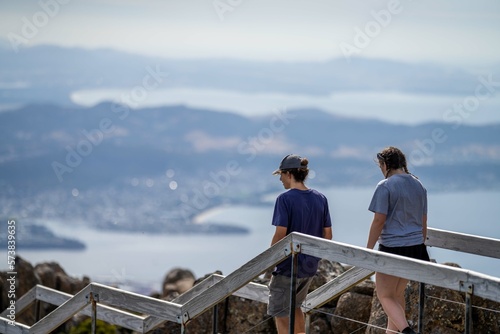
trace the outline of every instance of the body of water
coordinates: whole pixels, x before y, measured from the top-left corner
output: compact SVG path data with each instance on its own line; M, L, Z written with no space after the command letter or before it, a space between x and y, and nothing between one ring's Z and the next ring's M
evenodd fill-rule
M18 252L19 255L34 265L46 261L57 261L69 275L78 277L89 276L92 281L115 284L124 288L132 282L154 290L159 289L166 273L175 268L179 267L191 270L197 278L220 269L226 275L237 269L269 247L274 230L271 223L275 194L266 197L269 205L255 207L242 205L218 207L205 212L197 218L197 222L214 221L247 227L251 233L243 235L161 235L101 232L71 225L66 222L45 222L56 234L79 239L87 244L87 249L83 251L48 251L43 250ZM469 191L448 193L429 193L429 227L500 239L500 191ZM316 188L328 196L333 223L333 240L365 247L372 214L367 210L374 188L338 188L324 189ZM449 262L458 263L461 267L495 276L500 278L500 260L432 248L429 253L438 263Z
M449 122L463 124L483 124L500 123L500 113L497 112L500 107L500 96L493 95L481 101L477 107L466 109L470 111L460 114L453 111L455 105L464 103L470 97L474 97L474 92L469 96L426 94L414 94L394 92L364 92L360 91L346 92L340 92L328 95L308 95L277 93L250 93L225 90L189 88L170 88L150 91L146 98L131 107L138 108L171 105L184 105L189 107L232 112L247 116L271 115L276 110L304 108L317 108L338 115L349 117L366 118L371 119L375 118L386 122L412 125L427 122ZM71 100L76 104L89 107L105 101L124 103L122 96L130 93L130 89L91 89L75 91L71 95Z

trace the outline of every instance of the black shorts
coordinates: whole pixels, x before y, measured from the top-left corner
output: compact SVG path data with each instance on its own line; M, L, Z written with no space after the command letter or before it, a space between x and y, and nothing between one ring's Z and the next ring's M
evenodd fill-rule
M431 261L427 251L427 247L423 244L416 245L412 246L390 247L385 246L380 244L379 247L379 251L385 252L398 255L425 261Z

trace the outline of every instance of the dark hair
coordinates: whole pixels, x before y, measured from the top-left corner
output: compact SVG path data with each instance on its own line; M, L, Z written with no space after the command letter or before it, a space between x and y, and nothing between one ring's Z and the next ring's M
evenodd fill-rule
M408 174L411 174L407 167L407 163L406 158L403 152L399 149L391 146L386 148L379 153L377 155L378 160L383 162L386 166L387 170L385 177L387 178L391 170L395 170L401 168Z
M307 168L308 162L307 158L301 158L301 166L305 166L300 168L288 169L282 171L284 172L288 172L292 174L294 178L297 182L304 182L308 175L309 171L308 166Z

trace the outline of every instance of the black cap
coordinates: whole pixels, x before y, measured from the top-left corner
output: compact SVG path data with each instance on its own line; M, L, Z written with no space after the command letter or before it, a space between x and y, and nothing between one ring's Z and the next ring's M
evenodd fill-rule
M280 174L282 170L294 169L303 168L307 168L307 165L301 165L302 159L300 156L293 154L289 154L283 158L278 169L273 172L273 176L274 175Z

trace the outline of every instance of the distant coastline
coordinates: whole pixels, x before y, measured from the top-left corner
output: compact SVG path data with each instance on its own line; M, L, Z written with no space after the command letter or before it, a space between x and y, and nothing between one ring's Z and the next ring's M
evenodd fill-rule
M16 238L16 247L20 250L26 249L27 250L46 250L53 249L82 251L86 249L86 244L76 239L57 236L48 227L36 224L28 223L26 224L18 225L15 236ZM7 247L7 239L5 231L0 231L0 243L2 247Z

